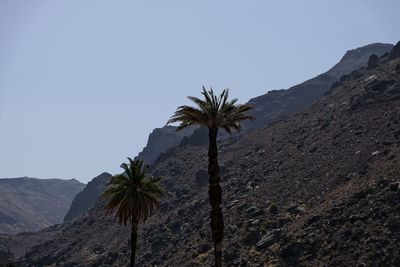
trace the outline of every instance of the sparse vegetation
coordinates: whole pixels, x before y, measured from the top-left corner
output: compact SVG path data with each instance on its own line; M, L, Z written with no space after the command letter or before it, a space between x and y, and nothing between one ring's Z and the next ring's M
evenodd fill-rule
M269 206L269 211L272 215L276 215L278 212L278 208L276 204L275 203L271 203Z

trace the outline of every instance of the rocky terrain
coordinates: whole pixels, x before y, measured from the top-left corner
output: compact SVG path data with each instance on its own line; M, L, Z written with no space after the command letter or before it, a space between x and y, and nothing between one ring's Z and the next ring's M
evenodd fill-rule
M170 148L179 144L183 138L191 135L196 128L189 128L182 131L176 132L176 127L172 126L165 126L163 127L154 129L150 135L149 134L148 142L141 152L138 155L135 159L139 159L143 160L148 164L152 164L158 157L162 153L166 151Z
M253 107L252 114L257 120L250 123L243 123L242 132L247 132L264 126L268 123L275 120L302 110L322 98L325 93L329 90L333 83L339 81L340 77L353 71L366 66L370 55L374 54L380 56L388 52L393 48L392 44L375 43L347 51L340 61L328 71L302 83L294 86L288 89L274 90L252 99L247 103ZM171 126L165 126L162 128L155 128L149 137L148 142L143 151L138 154L137 159L142 159L150 165L164 152L180 143L183 145L197 145L206 143L208 140L206 131L202 129L191 129L180 132L175 131L176 128Z
M93 206L96 202L101 194L104 190L106 184L111 177L111 174L105 172L94 178L86 185L84 189L75 196L71 204L69 209L64 218L64 222L70 221L82 214L87 210Z
M302 110L323 97L333 84L339 81L340 77L362 67L366 67L370 56L374 54L380 56L388 52L393 48L393 44L388 44L374 43L355 49L347 51L340 61L328 71L314 78L292 87L286 90L271 91L264 95L251 99L248 104L254 107L252 114L258 119L251 123L245 123L241 133L245 133L263 126L270 122ZM167 150L177 145L182 146L192 145L190 146L206 145L208 141L207 129L201 128L190 128L176 133L176 127L170 126L165 126L154 130L149 136L148 143L135 159L142 159L148 164L153 164L169 156ZM100 195L101 190L96 190L97 198L92 191L88 204L80 201L78 205L73 202L73 210L78 209L80 210L79 214L88 209ZM229 136L220 132L220 139L228 138ZM66 217L70 221L68 213Z
M37 231L45 227L62 222L63 218L76 194L83 189L85 185L74 179L69 180L55 179L40 179L24 177L22 178L0 179L0 233L14 234L26 231Z
M328 71L302 83L294 86L286 90L276 90L270 91L266 94L251 99L248 104L254 107L252 114L258 119L252 123L247 122L243 125L244 130L252 130L263 126L272 121L303 110L323 97L325 93L329 90L333 83L337 82L344 75L349 74L353 71L366 66L370 55L374 54L380 56L388 52L393 48L392 44L375 43L347 51L340 61Z
M224 260L227 266L400 266L400 255L398 248L400 236L400 42L390 53L380 57L370 57L367 66L342 77L332 86L318 102L296 114L290 115L244 135L221 141L220 146L225 223ZM208 213L206 159L206 146L189 144L173 147L155 162L151 170L152 174L162 178L162 184L170 194L162 202L161 207L140 230L138 260L142 266L210 266L212 259ZM91 210L58 229L50 240L35 246L18 262L18 266L125 266L129 256L128 239L130 229L119 226L114 217L106 217L102 207L103 203L100 199Z
M61 227L60 223L59 225L55 225L44 228L42 230L35 232L24 232L14 235L0 234L0 266L8 265L10 262L14 262L25 255L25 253L32 249L34 246L45 243L55 237Z

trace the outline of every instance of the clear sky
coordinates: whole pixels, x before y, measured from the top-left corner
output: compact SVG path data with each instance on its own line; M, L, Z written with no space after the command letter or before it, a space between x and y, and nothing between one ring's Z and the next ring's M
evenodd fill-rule
M335 64L347 50L375 42L396 43L400 38L400 0L367 0L237 1L233 0L169 1L68 0L60 1L0 0L0 177L28 176L42 178L74 178L86 182L103 171L114 173L120 172L119 165L129 156L134 157L145 145L151 129L163 126L178 105L186 103L186 95L199 95L202 85L212 86L216 89L230 88L232 95L245 102L272 89L287 88L325 71Z

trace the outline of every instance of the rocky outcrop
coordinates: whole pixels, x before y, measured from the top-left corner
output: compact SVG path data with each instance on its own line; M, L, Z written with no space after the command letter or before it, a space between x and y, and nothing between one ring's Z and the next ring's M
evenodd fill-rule
M0 179L0 233L14 234L26 231L37 231L50 225L61 223L63 218L76 194L83 189L85 185L74 179L69 180L55 179L40 179L24 177L22 178Z
M389 56L391 59L395 59L400 57L400 42L398 42L390 53Z
M82 191L77 194L73 200L69 209L64 218L64 222L68 222L81 215L95 204L103 191L106 184L111 177L111 174L105 172L94 178L88 183Z
M195 128L191 127L178 132L176 132L176 127L172 126L165 126L163 127L154 129L149 136L147 144L135 159L139 159L143 160L147 164L151 164L158 158L161 153L166 152L170 148L179 144L179 143L183 138L192 134Z
M385 54L390 52L394 48L393 44L374 43L347 51L341 60L336 65L326 72L326 74L337 79L344 75L348 74L355 70L357 70L361 68L366 67L370 56L375 54L379 57Z

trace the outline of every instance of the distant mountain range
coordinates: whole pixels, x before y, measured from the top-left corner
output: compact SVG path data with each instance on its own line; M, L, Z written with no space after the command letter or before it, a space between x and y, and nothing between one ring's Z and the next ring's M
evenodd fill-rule
M83 189L85 185L74 179L67 180L57 179L40 179L25 177L20 178L0 179L0 233L15 234L20 232L33 231L37 231L45 227L62 222L65 215L68 210L75 195Z

